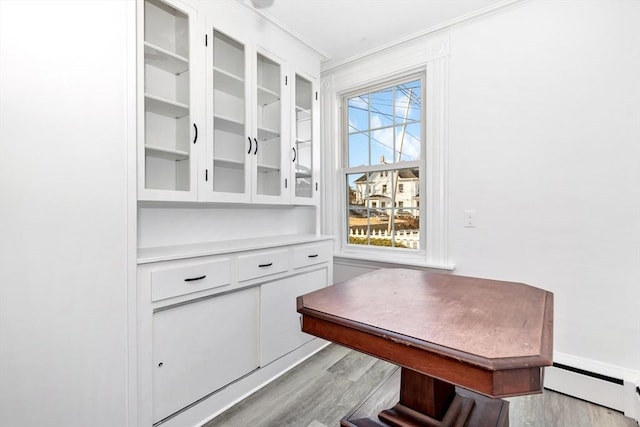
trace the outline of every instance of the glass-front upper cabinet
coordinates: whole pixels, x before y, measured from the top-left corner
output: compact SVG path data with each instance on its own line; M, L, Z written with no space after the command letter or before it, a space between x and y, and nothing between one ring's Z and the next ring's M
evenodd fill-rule
M140 127L141 150L139 163L140 177L139 199L156 200L195 200L195 168L193 146L198 137L198 125L193 105L194 97L193 79L192 40L193 10L174 7L171 3L158 0L144 0L143 5L143 58L142 84L140 120L144 125Z
M283 102L282 98L283 88L282 68L281 64L258 52L256 58L256 79L255 128L253 153L255 157L254 176L254 192L259 200L262 196L281 197L283 190L282 153L282 115Z
M283 116L283 92L286 85L282 64L271 56L261 52L249 41L243 41L238 33L232 36L212 27L212 42L208 47L208 84L207 99L208 123L207 162L201 178L203 184L198 197L202 200L225 202L287 203L283 192L285 175L282 170Z
M295 101L294 108L294 135L292 151L292 161L293 169L292 179L294 188L292 196L294 200L310 201L313 197L314 193L314 160L315 160L313 131L314 97L314 93L312 81L296 73L294 83Z
M214 29L211 47L212 59L210 78L213 88L208 104L213 106L210 123L212 148L209 152L212 158L209 162L211 169L211 177L208 168L205 172L206 191L215 193L216 200L230 200L245 201L249 200L250 177L250 162L254 144L252 140L249 123L250 113L248 106L250 102L249 94L247 72L246 48L244 44Z

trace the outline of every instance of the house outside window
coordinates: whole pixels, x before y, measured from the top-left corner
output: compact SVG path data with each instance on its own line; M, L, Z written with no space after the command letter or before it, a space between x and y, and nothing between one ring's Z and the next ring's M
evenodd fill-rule
M424 154L423 98L424 80L421 75L380 86L344 97L345 122L343 175L346 188L346 208L343 218L347 230L346 237L349 246L362 248L404 250L414 251L423 249L422 237L420 231L423 223L420 208L420 178L423 174Z

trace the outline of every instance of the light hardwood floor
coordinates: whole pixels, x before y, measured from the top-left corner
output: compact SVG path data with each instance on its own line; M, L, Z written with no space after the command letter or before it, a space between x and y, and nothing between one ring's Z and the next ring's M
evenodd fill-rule
M204 426L207 427L243 427L254 426L277 427L338 427L341 418L367 398L383 381L394 374L396 366L334 344L332 344L264 388L242 401ZM569 397L546 389L543 394L508 399L510 403L510 427L534 426L540 427L638 427L637 423L618 412ZM397 401L397 392L380 394L378 402L390 406Z

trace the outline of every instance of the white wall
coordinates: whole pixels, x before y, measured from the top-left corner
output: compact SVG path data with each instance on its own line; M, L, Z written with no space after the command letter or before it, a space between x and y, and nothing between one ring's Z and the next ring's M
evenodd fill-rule
M133 91L128 91L128 77L135 77L135 70L126 69L132 41L127 38L134 22L133 2L118 1L66 2L1 0L0 5L0 283L0 426L110 427L127 425L127 282L132 262L129 218L131 214L130 172L128 155L132 153L128 138L135 135L127 110Z
M640 32L636 29L640 18L640 2L614 1L546 1L532 3L451 31L450 84L450 163L451 226L450 253L459 274L523 281L555 292L555 350L627 368L640 369L640 325L636 308L640 295L640 143L640 49ZM463 210L476 209L478 227L463 228Z
M605 374L640 371L640 323L636 304L640 299L640 173L640 61L640 1L559 1L530 1L450 29L448 136L449 257L457 274L526 282L555 292L555 352L603 370ZM467 209L477 210L477 227L463 228L463 212ZM337 260L336 281L352 274L344 260ZM367 62L380 63L384 51L353 66L363 68ZM423 53L415 52L416 62Z

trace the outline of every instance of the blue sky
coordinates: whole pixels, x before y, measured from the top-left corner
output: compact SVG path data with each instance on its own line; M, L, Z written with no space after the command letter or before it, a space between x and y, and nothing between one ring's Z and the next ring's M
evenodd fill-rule
M420 158L421 144L421 110L422 106L421 91L421 80L410 82L348 99L349 141L349 167L380 164L383 157L386 164L401 161L416 160Z

